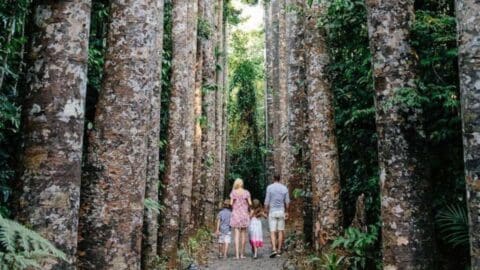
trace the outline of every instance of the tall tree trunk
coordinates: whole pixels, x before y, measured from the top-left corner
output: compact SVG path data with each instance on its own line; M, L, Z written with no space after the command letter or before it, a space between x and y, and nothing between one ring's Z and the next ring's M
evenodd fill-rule
M195 89L195 102L193 107L195 116L194 152L194 167L192 191L192 226L197 227L201 224L202 210L203 206L202 201L203 180L204 180L202 163L203 149L202 141L203 133L202 126L203 122L202 107L203 68L203 58L202 41L205 37L198 35L197 38L196 66ZM198 19L204 26L204 20L203 15L205 2L202 0L198 0ZM206 33L200 32L207 29L201 29L199 25L198 34L206 35Z
M470 0L456 0L456 6L458 35L459 57L460 84L462 109L464 154L467 195L467 200L469 211L471 265L472 269L480 269L480 185L478 185L480 172L477 165L480 164L480 149L478 139L480 135L478 128L480 113L478 106L480 94L480 30L477 25L480 25L480 5L478 1Z
M276 165L279 174L283 183L287 183L289 169L287 161L288 155L288 144L289 146L288 137L288 64L287 43L288 39L287 34L286 13L287 11L286 0L276 0L279 1L278 28L278 74L279 80L278 85L278 107L276 116L278 120L278 143L277 147L278 165Z
M160 126L160 114L161 110L162 66L163 42L163 24L164 0L156 0L156 9L155 46L155 50L151 60L154 71L152 79L155 83L151 98L150 99L151 103L149 124L147 143L148 160L147 161L147 179L145 191L145 200L149 200L158 203L159 201L159 166L160 158L159 154ZM155 269L155 259L157 255L157 249L159 218L159 209L145 208L144 213L143 235L142 244L142 269L146 270Z
M280 60L279 56L280 42L279 38L280 32L279 24L280 26L281 0L271 0L271 22L270 26L271 38L270 36L271 44L270 49L272 52L273 57L272 66L272 109L271 115L272 127L271 131L272 135L272 144L270 150L272 155L271 176L276 175L280 175L280 142L281 138L280 133L280 127L281 123L279 115L280 99Z
M223 46L224 50L223 67L222 71L223 73L223 86L224 90L223 101L223 123L222 146L222 164L223 162L222 171L222 181L219 189L221 193L221 199L224 199L225 194L229 194L226 188L230 185L227 185L228 178L227 177L228 159L227 152L228 130L228 115L227 111L228 103L229 92L228 79L228 47L227 34L228 36L227 21L226 14L223 14L223 38Z
M203 181L204 185L203 200L202 204L204 208L202 221L204 225L209 226L213 225L214 215L215 187L218 177L215 169L216 141L216 108L215 104L216 96L216 73L215 50L216 39L215 28L215 0L200 0L204 2L203 7L202 18L210 30L208 38L201 40L201 46L203 61L202 71L203 83L202 87L203 93L203 112L206 122L204 129L203 146L203 168L204 174Z
M189 54L187 58L182 58L182 61L187 61L190 69L188 81L189 92L187 98L187 103L182 106L184 106L186 123L184 126L186 138L186 163L183 164L185 171L185 176L182 180L182 196L180 197L182 201L181 209L180 230L180 242L182 243L188 235L193 229L191 221L192 217L192 190L194 167L194 139L196 124L195 111L193 110L196 98L195 85L196 87L196 56L197 46L198 0L190 0L188 7L188 24L187 33L188 37L187 46Z
M223 41L223 0L216 0L216 14L215 18L217 39L216 38L217 56L217 60L216 83L217 87L216 98L216 134L215 138L216 144L216 169L218 178L217 181L215 191L216 196L214 209L217 209L220 202L223 197L224 176L223 173L225 164L222 157L223 149L222 145L223 141L224 128L223 123L224 117L223 113L224 103L224 93L225 91L223 83L224 82L223 75L224 61L225 53Z
M40 233L67 254L67 262L54 261L42 265L42 269L75 269L75 257L77 246L78 218L79 210L85 98L86 94L88 51L88 42L91 4L90 0L77 0L68 2L46 1L34 1L34 20L31 49L28 55L29 69L27 73L27 90L22 114L23 134L22 167L19 172L21 185L17 216L18 220Z
M396 98L400 91L415 91L415 58L414 53L409 43L410 35L410 28L414 18L414 1L367 0L368 20L368 27L372 57L376 97L376 118L378 141L380 175L382 230L383 259L385 269L433 269L433 229L431 211L428 199L429 185L423 160L425 148L425 141L421 119L422 113L420 109L408 107Z
M288 185L290 194L296 194L301 196L293 196L290 211L291 216L290 221L290 228L300 235L304 230L304 212L305 208L304 199L302 195L306 193L307 167L307 158L306 156L308 149L306 138L306 116L307 100L305 88L305 54L303 41L304 39L304 18L303 14L305 6L303 0L286 0L287 5L290 9L287 14L288 44L288 84L289 114L289 155L288 159L290 170L288 181Z
M147 164L147 144L149 132L149 118L151 103L150 98L155 87L156 68L152 67L152 58L156 56L156 39L155 34L157 19L156 0L135 0L127 4L123 1L112 1L110 8L111 16L107 40L108 47L105 62L103 88L99 95L99 99L95 116L94 129L89 138L88 157L86 164L82 183L79 251L80 269L140 269L141 247Z
M329 59L325 37L326 31L317 27L317 20L326 13L326 2L313 2L306 15L305 45L306 49L306 70L308 105L309 141L312 187L312 196L315 239L314 243L319 244L325 240L332 241L340 234L342 219L338 154L336 142L334 115L333 95L326 69Z
M265 100L265 144L267 148L267 153L265 158L266 178L267 183L271 183L273 179L274 169L274 139L275 135L274 130L274 123L275 119L274 114L275 110L274 105L274 96L273 91L275 91L274 81L274 62L276 57L274 49L275 45L273 42L273 27L272 23L273 13L273 1L265 1L264 4L265 14L264 12L265 35L266 56L265 63L266 77Z
M162 231L162 247L163 255L169 256L170 267L174 267L177 248L186 227L189 223L191 206L191 187L193 176L193 153L194 113L192 109L194 100L195 90L196 30L196 19L197 1L174 0L172 15L172 37L173 47L172 58L171 93L169 113L168 145L166 163L166 170L164 180L165 191L164 204L166 208L164 213L165 225Z

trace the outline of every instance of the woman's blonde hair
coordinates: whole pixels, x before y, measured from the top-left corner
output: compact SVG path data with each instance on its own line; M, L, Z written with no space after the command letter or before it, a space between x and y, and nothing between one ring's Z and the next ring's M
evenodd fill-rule
M234 191L236 189L243 188L244 184L242 179L238 178L234 181L233 187Z

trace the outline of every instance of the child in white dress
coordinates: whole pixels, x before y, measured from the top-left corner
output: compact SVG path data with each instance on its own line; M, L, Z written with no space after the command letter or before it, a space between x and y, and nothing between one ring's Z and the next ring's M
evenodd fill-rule
M250 243L252 247L254 253L253 258L256 259L258 254L258 248L263 247L263 231L262 224L260 218L264 217L265 218L267 217L264 211L263 207L258 199L253 200L252 208L250 212L250 216L251 218L249 228L249 233Z

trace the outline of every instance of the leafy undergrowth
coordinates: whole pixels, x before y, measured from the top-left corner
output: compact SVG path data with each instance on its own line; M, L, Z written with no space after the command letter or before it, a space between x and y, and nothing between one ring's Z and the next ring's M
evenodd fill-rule
M202 265L206 265L208 261L208 253L212 244L213 236L211 232L208 229L202 228L195 232L192 236L190 236L187 242L181 245L181 248L177 252L177 260L176 264L178 267L178 269L186 269L191 270L200 269L199 266ZM167 270L168 258L164 258L158 257L157 260L155 269L162 270Z
M287 269L311 270L316 269L339 270L350 269L354 270L365 269L382 269L379 251L378 253L376 246L378 243L379 227L371 225L367 232L363 232L356 228L351 227L346 229L344 235L339 237L329 245L323 247L318 251L313 251L309 245L303 243L299 237L294 236L287 239L286 244L288 251L289 249L288 265Z

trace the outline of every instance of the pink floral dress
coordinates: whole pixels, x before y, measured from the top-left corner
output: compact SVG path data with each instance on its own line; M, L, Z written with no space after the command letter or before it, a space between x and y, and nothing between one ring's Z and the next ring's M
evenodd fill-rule
M232 191L229 198L233 199L232 211L230 223L230 226L234 228L248 228L250 221L248 207L249 209L248 200L250 198L250 194L246 189L241 195L236 191Z

